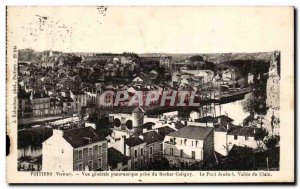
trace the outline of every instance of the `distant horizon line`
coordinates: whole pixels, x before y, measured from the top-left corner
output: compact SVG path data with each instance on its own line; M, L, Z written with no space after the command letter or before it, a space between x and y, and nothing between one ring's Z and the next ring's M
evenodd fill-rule
M187 54L185 55L194 54L242 54L247 53L247 54L265 53L269 53L277 51L279 51L280 50L264 51L246 52L206 52L208 53L202 52L189 52L191 53L183 52L179 53L167 52L136 52L132 51L114 52L103 52L97 51L99 52L91 51L72 51L68 52L64 51L47 49L43 50L37 50L31 47L28 47L24 48L17 49L20 50L31 49L37 52L51 51L65 53L81 53L98 54L119 54L126 53L143 54Z

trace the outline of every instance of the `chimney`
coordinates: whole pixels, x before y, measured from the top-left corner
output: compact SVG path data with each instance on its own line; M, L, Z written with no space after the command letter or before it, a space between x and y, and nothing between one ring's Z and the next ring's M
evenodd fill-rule
M143 128L143 133L145 133L149 130L147 128Z
M227 127L226 127L228 131L230 128L230 123L227 123Z
M58 137L63 137L63 130L53 129L53 136Z
M218 117L218 123L221 123L221 117Z
M144 140L144 136L143 135L139 135L139 138L143 140Z

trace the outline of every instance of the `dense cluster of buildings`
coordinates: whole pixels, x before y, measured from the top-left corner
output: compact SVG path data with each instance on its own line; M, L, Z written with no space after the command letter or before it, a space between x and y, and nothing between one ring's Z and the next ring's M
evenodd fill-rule
M19 76L18 113L20 119L29 119L62 115L66 117L76 117L84 122L71 123L66 127L53 127L53 135L42 143L42 170L78 171L123 170L150 170L155 169L159 166L166 169L200 169L204 166L208 167L218 163L219 157L226 157L234 146L248 147L253 149L264 148L261 136L256 134L263 130L259 123L252 121L238 125L233 124L234 120L226 115L215 116L215 114L192 112L184 119L179 116L179 111L166 111L153 116L147 115L143 107L139 103L130 105L135 108L125 114L122 107L127 106L136 93L142 94L142 105L146 103L147 95L151 92L161 95L163 91L193 91L200 95L218 92L234 88L242 88L253 83L253 74L249 73L247 78L241 78L235 69L227 69L217 73L208 69L195 70L187 69L184 64L173 63L171 56L143 56L138 60L134 57L126 55L68 54L57 54L49 53L41 63L31 62L19 62ZM97 123L89 122L85 119L79 118L81 113L86 114L87 108L93 108L94 112L101 111L105 113L109 120L109 133L103 129L96 128ZM104 96L105 91L124 91L129 94L128 98L115 104L116 93L108 93ZM151 68L147 73L142 68L143 62L157 62L159 68L164 68L163 74L159 69ZM150 106L157 104L160 97L149 102ZM168 166L162 164L163 160L168 160ZM190 101L190 96L186 95L186 100Z
M214 117L209 116L196 119L193 121L184 121L173 119L174 117L178 117L178 112L169 112L157 117L146 116L144 111L141 107L137 107L129 114L122 113L110 114L111 130L112 132L104 134L103 130L97 130L94 124L88 124L84 127L58 130L54 130L53 135L43 143L43 163L42 170L49 170L71 171L112 170L152 170L154 165L160 163L163 158L169 162L169 167L161 167L167 169L189 169L192 167L200 169L203 166L211 166L217 162L218 158L227 156L230 151L234 146L249 147L255 149L264 148L258 144L262 143L263 138L259 138L256 134L261 128L254 126L249 126L245 127L232 124L233 120L225 115Z

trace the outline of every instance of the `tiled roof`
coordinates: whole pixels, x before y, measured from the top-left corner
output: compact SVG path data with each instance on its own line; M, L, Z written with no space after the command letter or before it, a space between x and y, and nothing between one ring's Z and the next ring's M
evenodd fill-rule
M222 125L224 124L217 123L215 124L214 125L214 131L225 132L227 132L227 130L226 126Z
M229 117L225 115L221 115L216 117L210 116L203 117L201 118L195 119L195 122L204 123L217 123L219 118L220 118L222 123L230 123L234 121L234 120Z
M159 135L158 134L158 133L154 131L148 131L150 132L143 133L142 136L144 137L144 141L146 141L146 144L150 144L161 141L164 139Z
M207 117L203 117L201 118L195 119L195 122L204 123L212 122L213 123L217 122L217 119L215 117L209 116L205 116Z
M86 94L84 92L80 91L73 91L71 92L75 95L81 95Z
M229 123L235 121L229 117L225 115L221 115L216 117L217 118L221 118L222 122L225 122Z
M155 123L153 122L147 122L143 124L142 127L143 128L148 129L146 130L150 130L151 129L154 124L155 126Z
M182 128L186 126L185 125L178 121L179 122L175 122L175 127L177 130Z
M204 140L213 130L213 128L209 127L194 126L190 125L183 128L169 134L167 135L170 136L184 138L200 140Z
M254 136L255 132L256 131L260 128L249 127L245 127L237 126L236 127L232 127L228 132L228 135L232 135L245 136Z
M161 135L159 136L166 137L164 136L170 133L175 131L175 130L168 126L166 126L158 128L158 134Z
M98 136L95 131L92 127L84 127L82 128L78 128L69 130L65 130L63 135L64 139L68 142L75 148L87 145L88 144L97 142L106 140L105 139L105 138ZM90 142L89 140L90 138Z
M129 146L130 147L136 146L141 144L145 142L145 141L138 137L129 137L131 138L126 138L125 140L125 144Z

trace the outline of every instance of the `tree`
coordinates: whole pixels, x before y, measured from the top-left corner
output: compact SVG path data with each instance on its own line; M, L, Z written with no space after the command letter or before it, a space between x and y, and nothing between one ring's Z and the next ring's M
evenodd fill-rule
M244 100L242 102L242 107L245 113L246 112L253 113L255 109L255 99L253 93L248 93L247 95L246 93Z
M194 56L190 57L190 61L193 62L203 61L203 57L199 55Z
M279 136L273 136L269 137L266 141L265 139L265 144L268 149L274 149L278 144L280 139Z
M264 147L263 146L264 141L263 143L264 138L268 135L268 131L267 133L266 129L262 128L263 129L256 129L256 131L254 135L254 137L256 141L258 147L260 148Z

